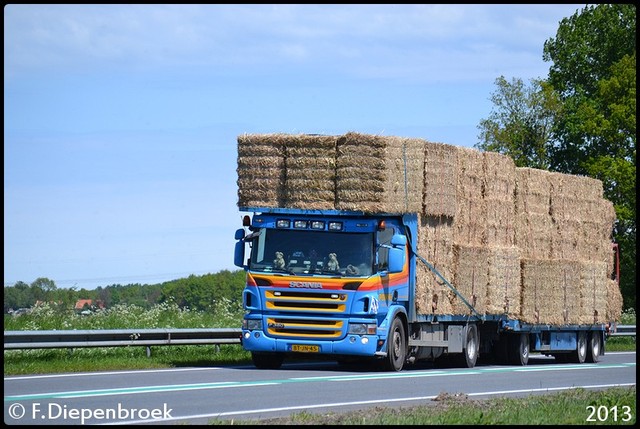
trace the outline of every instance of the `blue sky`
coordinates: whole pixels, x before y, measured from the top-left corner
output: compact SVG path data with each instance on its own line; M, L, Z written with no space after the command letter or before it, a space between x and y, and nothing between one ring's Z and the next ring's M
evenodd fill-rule
M341 134L349 131L417 138L469 147L477 143L478 124L492 112L490 98L497 77L529 79L546 77L551 64L541 60L544 41L555 36L560 22L582 9L582 4L503 5L108 5L5 5L4 15L4 286L47 277L59 287L92 288L114 284L149 284L236 268L233 264L234 231L242 225L237 205L236 172L236 137L244 133L308 133Z

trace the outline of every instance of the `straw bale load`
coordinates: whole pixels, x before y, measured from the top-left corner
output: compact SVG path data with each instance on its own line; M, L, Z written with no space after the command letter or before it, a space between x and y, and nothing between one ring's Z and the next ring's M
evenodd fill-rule
M454 223L455 241L476 246L486 245L486 215L487 211L485 198L483 198L485 181L484 166L484 160L481 152L469 148L459 147L457 156L458 162L457 183L456 202L457 208Z
M523 258L544 259L552 258L552 243L557 230L554 225L550 211L551 189L551 178L549 172L542 170L530 168L516 168L515 211L515 243L522 251Z
M485 202L486 218L486 244L491 247L495 246L502 247L510 247L515 245L515 232L516 228L515 211L516 165L510 157L493 152L483 152L484 179L483 198Z
M427 260L445 279L452 281L454 273L454 262L453 231L452 218L445 216L430 216L420 215L418 228L417 253ZM442 279L420 262L416 267L416 309L419 314L455 314L452 303L454 293L447 285L443 283Z
M608 267L606 262L582 262L581 277L581 307L583 310L581 313L580 323L588 324L593 323L605 323L607 320L608 287L602 287L602 280L608 277L607 273Z
M238 159L237 164L238 206L253 206L274 208L282 205L285 200L285 163L284 142L292 137L285 134L245 134L238 137Z
M456 146L440 143L425 143L424 169L423 172L424 177L423 192L423 214L430 216L447 216L452 218L455 216L457 209L456 203L457 199L458 165L458 149Z
M487 301L486 312L489 314L504 314L517 319L521 313L522 292L521 285L521 253L518 247L513 246L511 247L488 247Z
M621 317L622 298L617 283L610 281L613 268L611 234L616 217L612 203L603 198L602 182L592 178L517 167L508 156L414 138L391 137L350 132L339 136L268 134L246 134L238 137L238 206L243 207L281 207L326 210L332 209L370 213L416 213L418 217L417 253L434 267L439 276L419 261L416 272L416 313L421 314L471 314L468 306L445 283L450 283L478 313L507 315L529 323L580 324L600 323Z
M580 288L581 282L581 267L579 261L541 259L522 259L522 306L520 319L528 323L559 324L558 325L579 323L582 317Z
M370 212L402 213L409 212L420 212L422 208L422 197L424 162L424 140L415 139L369 135L350 132L339 139L337 146L336 169L336 209Z
M335 205L336 158L337 136L317 136L303 135L285 141L285 195L287 207L313 209L334 209Z
M485 246L469 246L456 244L454 248L455 261L454 266L455 273L453 279L453 283L456 287L457 291L464 297L464 301L457 295L453 298L454 314L469 314L470 310L467 304L472 305L479 314L486 314L488 291L488 255L489 249Z

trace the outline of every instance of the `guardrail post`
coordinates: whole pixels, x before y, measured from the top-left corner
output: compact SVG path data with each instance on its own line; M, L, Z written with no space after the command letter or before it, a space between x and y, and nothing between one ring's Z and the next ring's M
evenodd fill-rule
M146 354L147 358L150 358L151 356L151 348L150 346L146 346Z

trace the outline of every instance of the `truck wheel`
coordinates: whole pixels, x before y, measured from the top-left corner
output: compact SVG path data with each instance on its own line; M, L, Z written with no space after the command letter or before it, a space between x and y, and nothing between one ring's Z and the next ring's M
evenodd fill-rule
M587 359L587 362L593 363L597 363L599 361L602 344L602 338L600 332L595 331L590 333L589 344Z
M513 365L518 365L525 366L528 364L529 352L529 335L525 333L521 333L520 335L514 335L510 336L509 341L509 347L508 353L509 363Z
M568 356L568 362L575 363L584 363L586 359L588 346L587 335L586 331L578 331L577 336L577 345L576 350L572 351Z
M255 367L259 369L279 369L284 361L284 355L276 353L258 352L252 352L252 360Z
M401 371L404 365L406 358L407 343L405 331L402 323L400 319L396 317L392 323L387 341L388 343L388 353L385 362L385 369L392 371Z
M462 358L460 362L463 367L472 368L474 367L477 361L479 352L479 337L477 328L478 327L474 324L466 326L466 336L465 334L463 353L461 357Z

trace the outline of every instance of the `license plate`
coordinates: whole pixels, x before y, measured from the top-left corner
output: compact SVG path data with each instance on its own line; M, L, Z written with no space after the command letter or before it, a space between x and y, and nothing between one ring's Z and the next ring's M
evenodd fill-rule
M318 353L320 350L319 346L315 345L292 345L291 350L292 352L313 353Z

